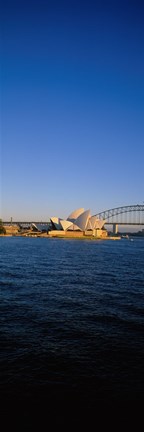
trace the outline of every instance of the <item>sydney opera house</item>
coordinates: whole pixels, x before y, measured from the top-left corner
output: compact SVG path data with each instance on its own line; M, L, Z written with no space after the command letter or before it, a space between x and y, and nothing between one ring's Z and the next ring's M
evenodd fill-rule
M91 216L90 211L91 210L84 210L84 208L79 208L71 213L67 218L68 219L62 219L58 217L52 217L50 218L51 226L51 230L49 231L49 235L52 236L64 236L77 237L88 236L102 237L107 235L107 233L105 229L104 230L104 225L105 221L99 219L95 216Z

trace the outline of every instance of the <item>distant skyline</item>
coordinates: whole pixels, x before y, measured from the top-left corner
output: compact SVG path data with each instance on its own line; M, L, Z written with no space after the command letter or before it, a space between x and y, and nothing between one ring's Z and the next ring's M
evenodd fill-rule
M1 49L1 109L0 188L0 216L4 220L45 220L57 215L64 218L73 210L79 207L89 208L92 214L114 207L144 203L144 24L144 4L140 0L110 1L68 1L24 0L11 2L6 0L0 5Z

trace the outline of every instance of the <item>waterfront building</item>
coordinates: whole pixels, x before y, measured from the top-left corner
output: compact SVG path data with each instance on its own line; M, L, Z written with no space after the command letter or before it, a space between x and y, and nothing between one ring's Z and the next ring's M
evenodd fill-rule
M63 219L59 217L52 217L50 218L51 226L51 230L49 231L49 235L54 236L59 236L64 235L72 237L72 236L81 237L85 235L93 236L98 237L106 236L107 232L104 228L104 226L105 220L101 220L99 219L95 216L91 216L90 211L91 210L84 210L84 208L79 208L72 212L67 218L68 219Z

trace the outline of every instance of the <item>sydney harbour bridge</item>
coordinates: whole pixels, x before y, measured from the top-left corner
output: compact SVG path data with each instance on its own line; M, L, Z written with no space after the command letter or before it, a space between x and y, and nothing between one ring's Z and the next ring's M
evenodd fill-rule
M118 232L118 227L119 225L128 226L135 226L144 225L144 205L137 204L135 205L123 206L114 208L112 209L105 210L101 212L96 214L96 216L100 219L106 220L105 221L105 225L113 225L113 232L116 233Z
M112 225L113 227L113 232L116 233L118 232L118 227L123 225L128 226L140 226L144 225L144 204L136 204L134 205L130 205L118 207L102 211L94 215L101 219L105 220L105 225ZM44 225L48 224L48 222L40 221L12 221L12 217L10 221L4 221L2 222L6 225L10 225L11 223L19 225L29 225L33 223L37 225L39 224Z

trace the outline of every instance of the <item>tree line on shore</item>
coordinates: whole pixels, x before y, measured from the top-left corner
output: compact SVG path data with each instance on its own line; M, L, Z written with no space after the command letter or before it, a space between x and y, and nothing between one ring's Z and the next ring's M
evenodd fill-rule
M2 219L0 219L0 234L6 234L6 230L4 226L3 225Z

